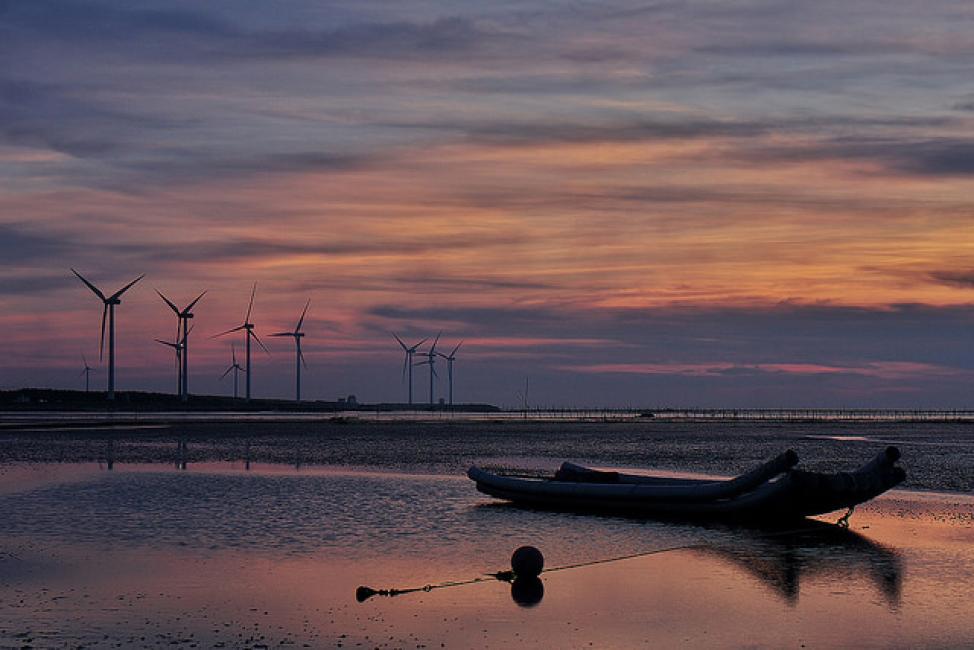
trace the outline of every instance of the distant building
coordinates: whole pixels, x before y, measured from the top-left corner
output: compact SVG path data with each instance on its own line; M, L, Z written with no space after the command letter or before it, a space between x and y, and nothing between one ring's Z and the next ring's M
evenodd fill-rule
M349 395L346 397L339 397L337 401L339 405L352 406L357 406L358 404L357 399L355 395Z

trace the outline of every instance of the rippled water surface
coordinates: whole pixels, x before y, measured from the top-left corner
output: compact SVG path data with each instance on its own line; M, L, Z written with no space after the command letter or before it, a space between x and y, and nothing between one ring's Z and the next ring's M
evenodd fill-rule
M125 425L113 421L4 423L0 431L0 469L9 462L95 461L128 463L151 462L252 461L300 466L312 464L454 475L461 475L471 463L553 469L564 460L611 466L641 467L726 475L739 473L789 448L796 449L806 470L829 471L854 468L890 444L900 448L908 475L905 487L928 490L974 492L974 424L967 422L661 422L647 421L574 423L533 421L461 422L365 422L332 420L269 422L230 419L222 422L147 422Z
M320 467L210 462L176 466L84 463L6 465L0 478L0 647L507 647L829 647L961 647L974 643L969 585L974 577L974 499L968 495L896 492L855 514L851 532L811 523L790 531L695 526L630 519L529 511L492 503L455 472L409 473ZM484 575L506 569L512 549L524 543L543 549L548 568L582 565L543 573L540 581L512 585ZM476 582L356 601L356 588L405 589L480 579Z

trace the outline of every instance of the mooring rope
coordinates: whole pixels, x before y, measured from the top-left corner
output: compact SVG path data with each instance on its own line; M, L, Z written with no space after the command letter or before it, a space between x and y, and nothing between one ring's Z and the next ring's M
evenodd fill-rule
M511 582L517 577L514 571L506 570L484 574L479 577L467 580L449 581L425 585L421 587L377 589L366 586L359 586L356 591L356 598L359 602L363 602L374 595L392 597L404 594L420 592L428 592L438 589L495 581ZM543 569L541 573L550 573L604 564L680 550L685 550L710 547L711 544L701 542L654 549L618 556L565 565ZM766 533L766 538L820 531L818 527L806 527ZM844 526L837 524L841 527L848 528L848 521ZM846 518L851 514L851 507L850 512L846 513Z

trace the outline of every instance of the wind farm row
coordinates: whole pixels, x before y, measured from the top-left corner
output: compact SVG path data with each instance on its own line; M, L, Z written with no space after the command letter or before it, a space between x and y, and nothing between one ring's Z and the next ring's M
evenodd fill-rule
M407 384L408 405L413 405L413 367L428 366L429 380L429 405L435 405L435 381L439 376L436 370L437 357L442 358L447 363L448 385L448 404L452 407L454 392L453 380L456 355L463 342L458 343L448 355L436 349L442 334L440 331L433 340L428 350L421 352L420 347L429 340L429 336L409 347L396 333L392 334L405 353L402 381ZM174 340L154 339L158 343L174 349L177 376L177 395L181 401L188 401L190 393L189 380L189 340L194 328L190 323L194 316L193 310L208 292L204 291L182 308L156 288L158 295L177 317L176 334ZM107 350L107 400L114 400L116 389L115 372L116 356L115 341L116 317L115 310L121 303L121 297L146 276L142 274L109 296L72 267L71 271L99 298L103 305L99 351L99 359L104 360L107 334L108 341ZM244 366L238 362L235 345L231 344L231 362L220 378L224 379L233 372L233 397L239 398L238 381L239 372L244 374L244 398L249 401L252 396L252 342L269 355L270 351L256 333L252 316L257 287L256 281L253 286L246 314L241 324L211 336L213 339L244 331ZM308 299L293 330L271 333L270 337L292 337L295 345L295 401L302 401L302 368L307 369L307 363L302 350L303 326L311 303ZM85 392L90 391L90 375L95 369L88 364L87 356L82 353L84 367L81 373L85 379ZM413 360L416 356L426 358L417 362Z

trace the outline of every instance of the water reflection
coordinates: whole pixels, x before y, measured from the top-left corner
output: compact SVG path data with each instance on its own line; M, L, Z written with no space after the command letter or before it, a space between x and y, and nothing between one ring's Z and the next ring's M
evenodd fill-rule
M808 521L801 529L786 531L770 531L755 529L742 529L739 535L695 547L690 552L717 559L731 565L767 586L785 602L793 606L798 603L801 581L823 579L845 583L871 583L883 596L891 610L899 604L903 579L902 559L896 551L881 545L854 531L823 522Z
M114 439L111 438L106 441L106 448L104 456L105 465L107 466L107 470L113 470L114 466L115 453L114 446ZM102 467L102 463L100 459L98 463L100 469Z
M651 536L652 541L661 544L656 549L572 564L571 568L624 560L679 548L732 566L767 586L790 606L797 604L801 581L806 580L830 580L845 583L869 583L880 592L889 608L896 609L901 596L903 579L903 562L898 552L848 528L813 519L807 519L789 528L663 522L616 514L560 513L545 511L547 517L559 519L555 525L596 530L600 521L609 526L625 523L647 526L642 534ZM509 503L486 502L471 510L474 517L489 519L492 526L512 525L511 514L515 512L532 520L538 511ZM564 570L565 566L548 568L544 572ZM686 542L672 547L668 542Z
M532 607L540 603L544 596L544 585L540 577L518 577L511 582L511 597L514 602L520 606L525 607Z
M807 520L798 528L782 530L762 528L701 527L705 542L630 554L615 558L606 558L545 569L544 573L615 563L647 556L679 551L717 561L747 575L766 586L786 604L793 607L798 604L801 582L806 581L825 581L849 586L868 583L881 593L889 609L894 610L898 607L902 591L903 577L903 562L898 552L849 529L816 520ZM535 584L523 578L513 581L511 593L512 599L520 605L533 605L540 601L545 591L539 579Z
M177 441L177 448L175 464L176 469L185 470L188 468L188 444L186 438L182 438Z
M880 591L891 611L898 606L902 588L902 560L897 552L846 528L809 519L800 528L781 530L762 528L699 528L710 541L582 562L545 569L542 573L563 572L599 565L616 564L624 561L678 551L729 566L763 584L789 606L794 607L798 604L801 582L805 579L839 582L847 586L867 581ZM360 603L376 595L391 596L463 586L487 581L491 578L512 583L510 591L513 602L522 607L531 607L540 603L544 596L545 588L541 578L533 576L518 576L511 571L503 571L467 580L446 582L414 588L390 589L357 588L356 598Z

